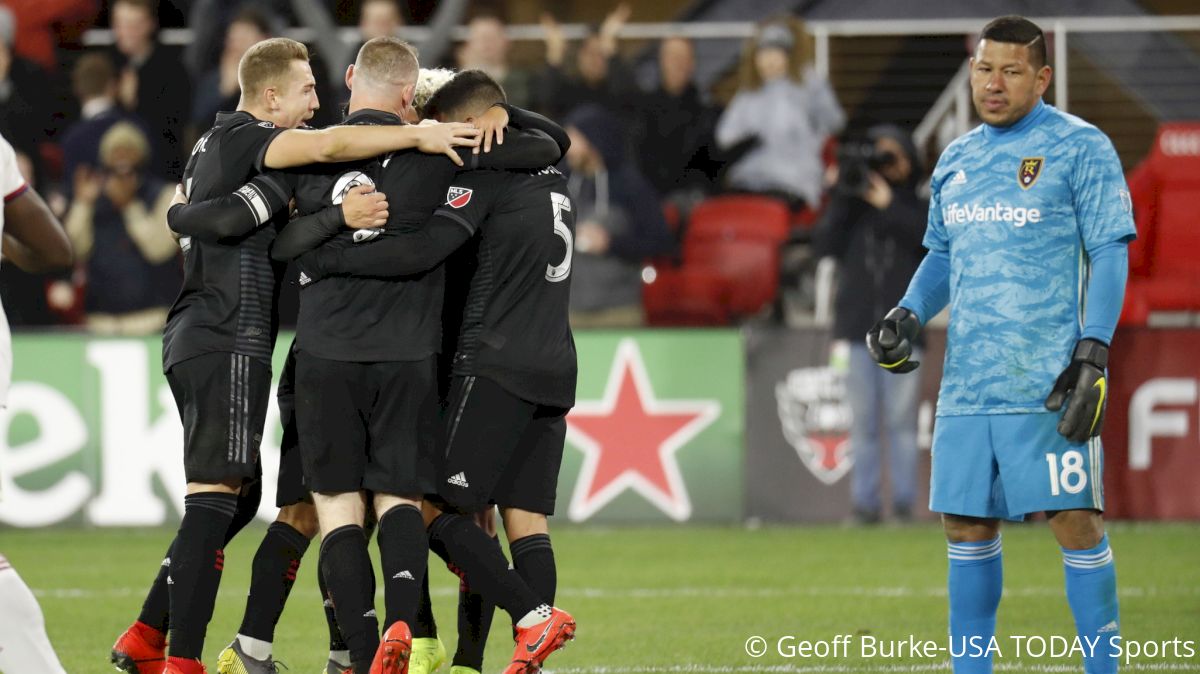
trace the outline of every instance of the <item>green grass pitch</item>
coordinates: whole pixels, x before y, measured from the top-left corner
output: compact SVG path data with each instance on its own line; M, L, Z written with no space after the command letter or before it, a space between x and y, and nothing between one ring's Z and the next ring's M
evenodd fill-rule
M548 673L716 672L853 672L948 671L947 657L860 658L865 636L887 641L930 640L946 644L945 547L936 524L904 527L857 529L833 527L767 527L760 529L687 526L634 528L560 527L553 534L559 569L559 605L575 614L579 627L577 640L549 660ZM167 530L17 530L0 530L0 547L37 594L45 612L49 633L69 673L111 672L107 659L112 640L133 620L172 533ZM1139 642L1191 641L1197 654L1188 658L1183 651L1136 658L1124 671L1200 672L1200 524L1114 524L1109 527L1118 567L1123 636ZM1005 597L1000 608L998 672L1082 671L1075 659L1017 653L1013 636L1073 636L1073 626L1062 588L1062 566L1058 549L1044 523L1005 529ZM325 660L327 637L315 581L315 547L309 552L276 635L275 655L294 674L318 674ZM250 561L264 529L252 527L229 546L219 600L209 629L205 661L214 673L216 655L237 631L248 585ZM440 563L432 565L435 609L448 648L453 652L457 582ZM783 657L775 652L780 638L828 642L840 634L851 635L847 654L836 657ZM497 612L484 671L500 671L512 650L506 613ZM755 660L745 652L746 640L757 635L768 640L769 654Z

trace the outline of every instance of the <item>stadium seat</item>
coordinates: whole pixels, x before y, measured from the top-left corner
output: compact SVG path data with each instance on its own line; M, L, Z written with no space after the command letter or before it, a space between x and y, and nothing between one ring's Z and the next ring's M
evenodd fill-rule
M768 197L752 195L723 195L706 200L695 207L690 216L685 236L685 245L691 240L733 240L771 242L777 245L788 239L791 216L788 206L780 200Z
M729 311L736 317L754 316L773 302L777 293L779 281L779 252L777 243L752 240L694 240L689 237L684 246L684 268L710 270L728 283L731 291L727 297Z
M721 275L711 270L699 268L649 267L643 275L643 304L648 325L661 327L726 325L730 323L729 299L732 289L728 281Z
M1143 324L1154 311L1186 312L1200 311L1200 265L1196 264L1194 251L1200 248L1200 226L1195 215L1195 204L1200 202L1200 123L1174 123L1161 125L1150 155L1128 176L1140 240L1130 248L1130 274L1122 320L1126 324Z

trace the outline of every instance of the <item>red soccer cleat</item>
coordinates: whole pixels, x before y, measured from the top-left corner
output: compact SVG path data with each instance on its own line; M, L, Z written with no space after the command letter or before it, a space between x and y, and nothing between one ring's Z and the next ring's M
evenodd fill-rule
M407 674L412 638L411 631L406 623L402 621L396 621L384 633L370 669L370 674Z
M553 607L550 619L532 627L516 629L516 646L512 660L503 674L537 674L548 656L555 651L565 646L567 642L573 639L576 629L575 620L569 613Z
M206 669L201 660L177 657L168 657L167 664L162 674L207 674Z
M118 639L111 649L110 661L118 670L130 674L163 674L166 663L166 637L162 632L139 621L130 626Z

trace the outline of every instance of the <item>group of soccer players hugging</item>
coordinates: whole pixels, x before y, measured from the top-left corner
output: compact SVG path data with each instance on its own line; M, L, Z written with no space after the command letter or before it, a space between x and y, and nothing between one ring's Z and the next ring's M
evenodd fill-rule
M245 617L236 637L218 658L217 672L237 674L275 672L272 635L309 541L321 531L319 579L330 630L329 674L432 672L448 657L430 611L427 558L432 549L461 577L459 639L452 672L479 672L495 605L511 614L516 648L506 673L533 673L576 632L573 616L553 606L557 573L546 520L553 511L568 410L574 405L576 355L567 315L574 220L565 178L554 168L570 144L565 130L542 116L507 105L498 84L481 71L420 71L415 50L397 38L367 41L345 76L351 95L345 124L319 131L301 128L319 104L305 46L282 37L251 47L239 65L239 110L221 114L193 150L168 222L184 252L185 283L168 319L163 342L164 370L184 423L185 514L135 623L115 642L111 663L130 674L193 674L206 671L201 656L224 562L223 548L257 513L262 494L259 453L272 381L271 359L278 328L277 295L288 262L299 268L300 303L296 334L277 391L283 429L277 502L280 509L255 555ZM379 547L385 606L381 628L375 609L376 578L367 548L373 530ZM493 505L499 509L509 542L512 568L497 539Z
M130 674L192 674L205 671L200 659L224 561L222 548L256 515L261 495L259 450L269 398L280 279L288 261L297 266L300 303L297 330L278 391L283 433L277 504L281 509L255 555L245 616L235 640L219 655L219 673L273 673L272 635L307 545L320 529L319 580L331 634L327 674L432 673L447 658L428 603L427 557L432 550L462 578L454 674L478 672L495 605L510 614L517 648L505 674L532 674L575 634L575 621L554 605L557 572L547 528L576 380L576 355L567 315L574 218L565 180L554 167L570 144L563 129L544 117L506 105L502 89L483 72L426 73L408 44L390 37L368 41L345 76L352 93L346 123L320 131L300 128L318 105L306 49L279 37L255 44L241 61L239 111L221 114L193 150L169 223L185 253L185 285L169 316L163 343L164 369L184 422L187 487L184 516L136 622L113 645L112 663ZM1120 163L1109 139L1092 125L1041 102L1051 77L1042 30L1022 17L1001 17L984 27L971 62L971 95L982 124L947 147L934 170L925 257L902 300L866 335L869 352L884 369L901 375L916 368L911 345L928 320L949 305L952 315L933 446L931 509L942 514L948 545L951 650L955 672L990 672L1002 580L1000 522L1044 511L1063 552L1066 591L1090 673L1115 672L1119 627L1113 559L1103 527L1100 432L1105 402L1108 348L1121 307L1129 241L1136 236ZM379 545L385 609L381 626L374 611L375 576L367 549L372 529ZM512 568L495 537L494 505L504 520Z

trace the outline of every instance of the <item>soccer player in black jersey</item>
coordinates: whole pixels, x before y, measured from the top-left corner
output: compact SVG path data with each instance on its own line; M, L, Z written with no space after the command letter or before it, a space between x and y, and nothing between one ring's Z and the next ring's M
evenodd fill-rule
M113 645L112 662L131 674L204 672L200 658L222 568L224 544L254 517L261 495L258 456L270 382L270 357L277 329L275 302L281 267L271 262L267 252L279 223L264 212L262 194L247 190L241 196L262 227L228 237L225 232L193 232L183 238L185 277L182 291L171 311L164 335L164 369L180 410L184 428L185 473L189 484L183 519L137 622ZM295 130L319 105L304 45L279 37L253 46L238 65L243 95L237 112L218 115L215 127L198 141L185 173L185 191L190 198L203 199L232 192L266 167L287 167L319 161L343 161L419 145L456 156L451 139L465 128L419 129L343 129L309 132ZM171 655L163 665L164 632L169 620ZM311 528L313 523L298 517L293 522Z
M470 282L453 369L453 383L441 438L445 459L439 473L436 502L447 512L426 505L431 547L464 572L468 582L509 612L516 628L517 648L506 674L534 674L548 655L574 636L575 623L569 614L552 606L556 587L556 571L546 520L553 510L565 434L565 414L573 405L578 364L568 314L574 219L566 182L555 168L548 166L534 171L470 171L458 175L446 192L445 202L421 230L359 244L342 238L301 257L300 270L314 283L301 299L346 275L366 278L409 277L433 271L448 254L472 237L478 235L477 265ZM441 119L473 120L504 100L503 90L482 71L460 73L432 97L426 112ZM478 513L494 501L501 509L517 575L509 574L506 560L485 533L463 513Z
M422 496L433 488L435 401L434 359L440 343L441 272L437 270L406 281L347 278L302 292L296 342L296 415L306 483L313 493L322 528L321 567L355 673L401 671L411 648L409 630L426 566L427 546L420 509ZM387 229L356 232L356 238L388 238L424 222L440 202L458 167L444 159L407 151L347 165L312 166L295 179L297 208L322 220L354 185L371 184L390 196ZM392 37L367 41L346 78L352 94L347 125L388 126L402 123L401 114L409 111L418 70L415 54L407 44ZM373 606L373 576L362 527L365 510L364 492L373 493L385 586L385 635L380 643ZM271 253L277 259L286 259L295 244L308 236L298 220L283 230ZM558 146L543 134L540 153L519 166L541 165L559 155ZM487 158L498 165L503 154L498 149ZM310 281L301 274L301 287Z

